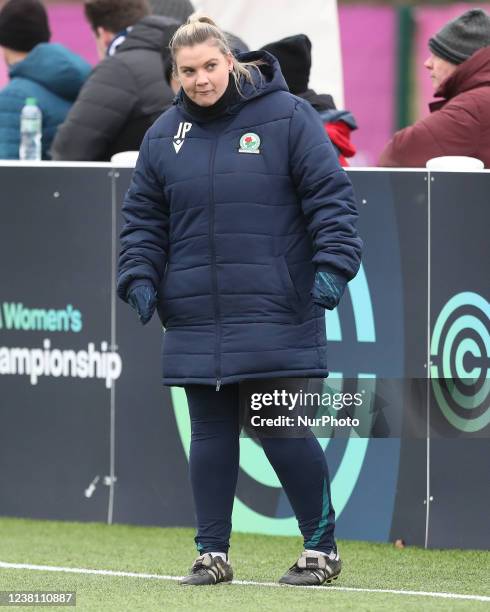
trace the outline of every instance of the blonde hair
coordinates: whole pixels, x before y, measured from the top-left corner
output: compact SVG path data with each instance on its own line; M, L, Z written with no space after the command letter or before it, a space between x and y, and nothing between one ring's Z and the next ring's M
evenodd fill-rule
M216 24L210 17L195 13L189 17L186 23L179 27L172 37L169 46L171 54L173 66L173 74L176 75L176 66L175 57L178 50L184 47L192 46L206 42L211 40L218 48L221 53L226 56L231 55L233 66L231 73L234 78L238 92L242 95L240 84L240 79L242 78L254 85L251 71L255 69L262 78L262 75L258 66L263 63L262 61L252 62L242 62L238 61L231 51L230 45L226 35Z

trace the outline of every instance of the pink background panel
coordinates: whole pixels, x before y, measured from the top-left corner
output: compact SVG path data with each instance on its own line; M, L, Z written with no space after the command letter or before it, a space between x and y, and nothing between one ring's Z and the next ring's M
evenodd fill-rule
M395 100L396 46L396 13L392 7L370 7L349 5L340 7L339 13L343 68L345 107L353 112L359 127L352 138L358 150L358 154L353 160L352 165L360 166L375 165L381 152L393 133Z
M50 6L48 10L53 34L52 42L57 42L64 45L74 52L85 58L90 64L95 65L98 61L94 35L85 18L83 12L83 8L81 5L63 4Z

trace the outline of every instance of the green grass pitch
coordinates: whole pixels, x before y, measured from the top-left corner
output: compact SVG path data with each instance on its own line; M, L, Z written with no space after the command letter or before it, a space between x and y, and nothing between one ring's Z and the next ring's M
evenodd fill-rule
M181 587L177 581L135 577L80 574L22 569L0 568L0 590L77 591L77 606L65 609L111 612L134 611L259 611L385 611L412 610L417 611L490 610L490 553L483 551L427 550L412 547L397 549L393 545L340 540L339 548L344 564L343 572L332 588L328 586L314 589L235 584L204 587ZM181 576L186 573L196 555L193 542L194 531L190 529L41 521L0 518L0 562ZM233 534L230 557L237 580L265 583L275 582L296 559L302 549L300 538L241 534ZM488 597L486 601L450 599L393 593L350 591L341 588L376 589L454 593ZM42 606L42 610L60 610L60 608ZM16 610L33 610L33 607L15 607Z

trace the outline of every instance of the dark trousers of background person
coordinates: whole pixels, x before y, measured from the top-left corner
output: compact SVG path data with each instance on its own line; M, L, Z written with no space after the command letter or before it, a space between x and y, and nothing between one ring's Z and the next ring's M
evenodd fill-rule
M231 532L232 511L239 469L239 438L243 416L240 406L239 384L222 386L219 392L214 387L202 385L190 385L185 387L191 420L190 477L194 498L197 522L197 533L195 540L199 552L228 552ZM303 537L305 549L316 550L328 553L335 549L334 533L335 513L331 502L329 474L325 455L317 439L312 434L301 437L260 437L260 442L287 496L298 521L298 526ZM305 390L306 380L290 379L287 384L290 391L292 384ZM270 386L282 389L287 378L276 381L269 379Z

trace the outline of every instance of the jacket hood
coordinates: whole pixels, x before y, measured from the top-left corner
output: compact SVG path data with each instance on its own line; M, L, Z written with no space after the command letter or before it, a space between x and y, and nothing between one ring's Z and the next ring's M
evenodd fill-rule
M91 70L91 66L80 57L59 44L49 43L41 43L35 47L24 60L11 66L9 73L11 79L19 77L31 80L40 84L56 95L70 101L76 99L80 90Z
M179 26L179 22L172 18L152 15L142 19L135 25L128 34L124 42L117 48L116 55L126 51L131 51L137 49L143 49L169 53L168 47L172 36Z
M443 82L434 95L436 97L441 97L447 100L452 98L459 94L472 89L483 86L490 86L490 47L484 47L471 56L469 59L460 64L454 72ZM432 104L438 104L438 101Z
M289 91L278 61L273 55L266 51L260 50L256 51L238 54L237 58L241 63L260 62L258 66L260 73L256 70L252 68L251 72L253 84L245 80L241 81L241 88L244 99L240 105L247 101L269 94L275 91Z

